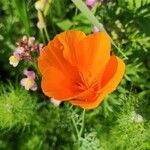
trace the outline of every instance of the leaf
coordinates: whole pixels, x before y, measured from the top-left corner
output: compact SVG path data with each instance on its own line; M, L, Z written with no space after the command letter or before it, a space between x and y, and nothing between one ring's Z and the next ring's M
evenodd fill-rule
M64 20L60 22L57 23L57 26L64 31L67 30L69 30L73 24L69 19L65 19L67 20Z

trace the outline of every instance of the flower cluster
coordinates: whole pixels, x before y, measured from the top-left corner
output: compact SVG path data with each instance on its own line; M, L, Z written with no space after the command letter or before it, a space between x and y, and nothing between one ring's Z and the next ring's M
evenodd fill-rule
M25 70L24 73L24 74L26 77L22 79L20 83L21 83L21 85L25 87L26 90L30 90L31 88L32 91L36 91L37 89L37 85L35 81L36 77L36 75L34 71Z
M37 52L38 54L41 50L43 46L43 44L39 44L36 42L34 37L32 37L22 36L24 37L20 40L16 42L17 47L15 51L14 51L12 56L10 56L9 60L11 65L15 67L18 65L21 60L27 60L31 62L33 62L32 53L33 52Z
M23 37L22 39L17 41L16 44L16 50L14 51L12 56L10 56L9 61L12 66L15 67L19 64L19 62L23 60L27 60L28 61L32 63L30 64L36 63L36 59L35 54L40 54L41 50L43 46L42 42L40 45L38 42L36 42L34 37L30 37L24 36ZM30 90L35 91L37 90L37 85L35 81L36 77L36 75L34 71L25 70L24 73L24 74L26 77L22 79L20 83L21 83L21 84L26 90Z

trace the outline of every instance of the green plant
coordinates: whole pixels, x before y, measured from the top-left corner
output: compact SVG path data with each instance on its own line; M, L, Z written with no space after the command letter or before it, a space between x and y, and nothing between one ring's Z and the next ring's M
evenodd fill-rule
M14 86L11 84L8 85L1 85L0 98L0 129L2 130L6 129L9 130L13 128L17 128L17 129L29 127L32 121L32 118L36 112L36 98L28 93L19 86Z

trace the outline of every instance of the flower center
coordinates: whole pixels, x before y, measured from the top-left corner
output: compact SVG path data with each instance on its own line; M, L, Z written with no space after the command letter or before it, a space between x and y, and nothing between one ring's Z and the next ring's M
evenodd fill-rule
M87 89L94 88L96 90L98 86L98 83L96 79L94 79L91 73L92 72L84 73L84 74L80 72L79 74L80 76L80 80L77 81L76 84L79 90L84 91L89 90Z

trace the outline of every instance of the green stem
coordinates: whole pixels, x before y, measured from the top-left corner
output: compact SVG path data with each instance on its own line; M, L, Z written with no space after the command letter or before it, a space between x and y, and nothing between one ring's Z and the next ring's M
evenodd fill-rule
M71 117L75 130L77 135L77 136L79 142L80 136L77 126L73 117Z
M73 124L74 127L76 132L77 136L78 145L80 146L80 139L81 139L84 128L85 118L85 110L84 108L82 115L82 122L80 130L78 128L76 122L75 123L74 117L71 117Z
M34 63L32 64L35 69L37 73L38 74L37 79L39 78L41 74L38 68L37 59L34 59Z
M92 24L99 28L100 31L105 32L108 34L105 29L103 25L103 24L100 23L94 15L88 8L82 0L72 0L72 1L76 6L87 18ZM129 59L128 58L120 49L115 43L109 35L108 35L110 38L112 42L112 43L117 50L123 55L125 59Z
M128 58L118 47L112 39L111 40L111 41L114 47L123 55L125 59L129 59Z
M43 30L40 30L40 32L42 39L43 43L46 43L45 40L43 32Z
M53 19L53 17L51 9L50 8L50 13L49 17L50 17L51 24L54 35L57 33L55 27Z
M78 11L77 7L75 10L75 11L73 23L73 30L75 28L76 18Z
M50 39L46 26L44 29L47 40L48 42Z
M45 18L43 17L45 17L43 12L41 12L42 14L43 20L45 24L44 30L47 41L49 41L50 40L48 32L46 27ZM43 35L44 35L44 34L43 33Z
M85 120L85 110L84 108L82 115L82 123L81 128L79 134L81 138L84 128Z

